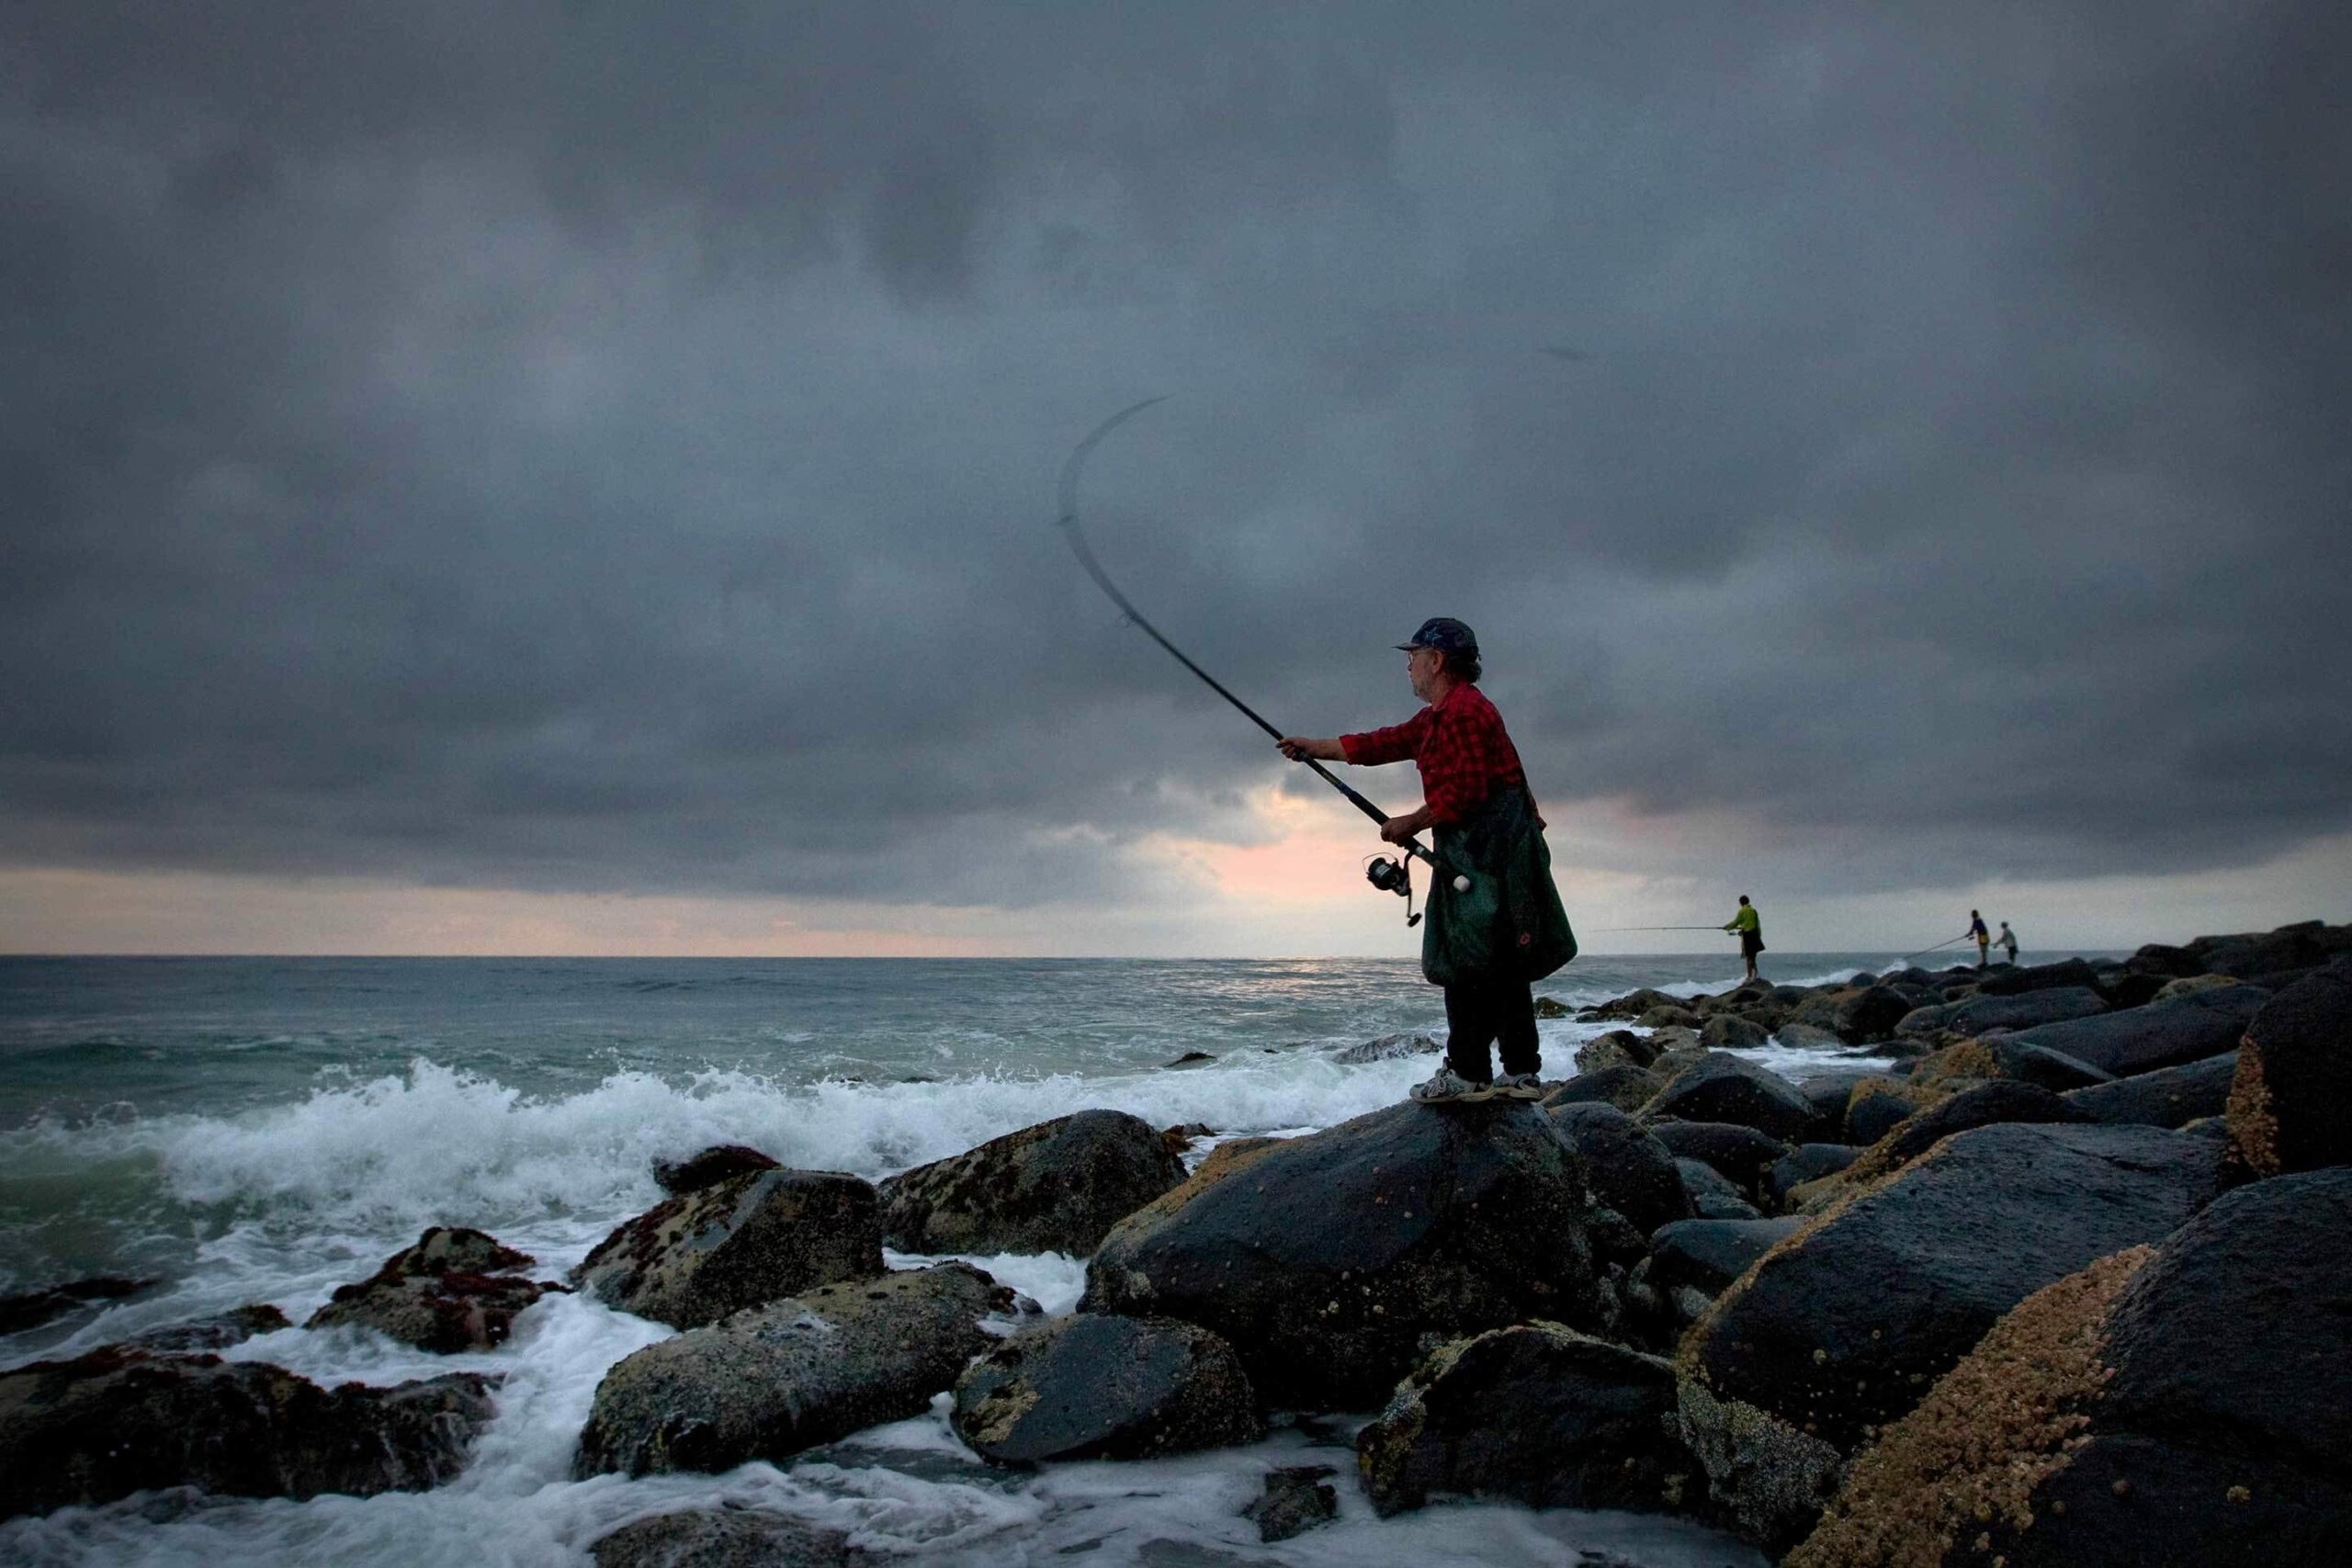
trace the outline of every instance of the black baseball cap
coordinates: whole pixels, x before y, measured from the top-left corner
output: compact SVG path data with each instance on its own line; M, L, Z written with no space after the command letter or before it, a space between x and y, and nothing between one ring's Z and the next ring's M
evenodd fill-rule
M1429 648L1443 651L1463 651L1475 653L1478 649L1476 635L1467 625L1453 617L1436 616L1425 621L1408 643L1396 646L1399 650L1408 651L1420 648Z

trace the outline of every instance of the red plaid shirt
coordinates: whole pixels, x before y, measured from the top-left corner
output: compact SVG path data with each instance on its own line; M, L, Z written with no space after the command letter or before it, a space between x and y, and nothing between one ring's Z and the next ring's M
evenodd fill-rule
M1417 761L1433 825L1458 824L1487 801L1498 787L1527 787L1522 765L1497 709L1476 685L1459 682L1441 699L1401 725L1340 737L1348 763L1365 766L1385 764L1410 758Z

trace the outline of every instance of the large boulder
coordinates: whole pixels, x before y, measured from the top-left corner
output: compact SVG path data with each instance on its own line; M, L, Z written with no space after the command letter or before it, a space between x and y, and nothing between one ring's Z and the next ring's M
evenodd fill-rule
M1769 1134L1735 1123L1667 1121L1649 1123L1649 1134L1675 1157L1700 1160L1733 1183L1750 1202L1763 1201L1771 1167L1787 1153L1787 1146Z
M891 1247L918 1254L1062 1252L1077 1258L1090 1254L1111 1226L1184 1180L1184 1168L1148 1123L1126 1112L1093 1109L1021 1129L967 1152L893 1177L881 1185L884 1234Z
M1360 1430L1356 1441L1360 1474L1375 1510L1385 1516L1422 1506L1434 1492L1506 1498L1535 1506L1678 1511L1700 1499L1697 1468L1677 1434L1675 1374L1667 1361L1544 1323L1501 1328L1443 1347L1400 1385L1382 1416Z
M1807 1143L1796 1146L1773 1163L1767 1176L1766 1192L1774 1207L1785 1207L1793 1190L1799 1187L1837 1174L1849 1168L1863 1151L1850 1145L1829 1143Z
M1700 1031L1701 1043L1710 1050L1754 1049L1765 1045L1770 1038L1769 1031L1737 1013L1717 1013L1708 1019Z
M249 1303L222 1313L148 1330L122 1342L116 1348L160 1356L202 1353L223 1349L254 1337L292 1327L291 1322L281 1310L270 1303Z
M2262 1006L2248 1023L2227 1104L2233 1161L2256 1177L2352 1163L2352 968L2339 963L2284 989Z
M1907 1413L2004 1314L2033 1292L2110 1252L2163 1238L2218 1190L2219 1145L2207 1139L2137 1126L2009 1124L1980 1128L1949 1139L1887 1182L1834 1208L1766 1256L1689 1332L1679 1354L1687 1435L1708 1465L1716 1494L1751 1534L1775 1549L1801 1539L1838 1479L1844 1457L1878 1427Z
M1925 1086L1960 1078L1987 1079L2012 1078L2057 1092L2114 1080L2111 1074L2058 1052L2024 1043L2010 1035L1996 1034L1951 1044L1917 1061L1908 1081Z
M868 1560L842 1532L823 1529L771 1510L725 1505L718 1507L675 1510L630 1522L596 1540L589 1551L594 1568L845 1568Z
M2105 1014L2109 1005L2097 991L2086 987L2062 987L2030 991L2009 996L1980 996L1960 1002L1918 1009L1904 1016L1895 1027L1898 1033L1913 1038L1971 1037L1996 1031L2018 1032L2040 1025Z
M682 1328L695 1327L818 1285L882 1273L879 1212L873 1187L847 1174L776 1168L747 1171L673 1196L608 1235L571 1273L571 1282L612 1307Z
M1630 1066L1618 1066L1579 1074L1549 1092L1543 1102L1547 1109L1571 1103L1604 1103L1627 1111L1636 1111L1652 1100L1666 1082L1664 1077L1651 1070Z
M1777 1026L1771 1038L1785 1047L1831 1052L1844 1051L1847 1043L1834 1030L1824 1025L1789 1021Z
M1740 1187L1704 1162L1690 1156L1678 1156L1675 1161L1677 1171L1695 1216L1713 1220L1752 1220L1761 1217L1761 1212Z
M513 1271L533 1265L531 1257L503 1246L485 1233L466 1228L429 1227L413 1246L391 1256L370 1279L339 1287L303 1326L315 1329L344 1325L363 1326L429 1352L449 1353L494 1348L508 1338L514 1317L550 1291L562 1292L563 1286L535 1280Z
M1027 1464L1057 1460L1146 1458L1253 1441L1263 1430L1249 1380L1230 1345L1206 1328L1171 1319L1080 1314L1046 1323L1010 1337L970 1364L956 1382L952 1421L959 1438L984 1457L1000 1462Z
M684 1471L718 1472L758 1458L775 1461L877 1423L921 1414L935 1394L949 1388L968 1359L994 1343L980 1322L1015 1310L1013 1294L968 1264L955 1262L861 1280L826 1285L674 1337L630 1354L607 1371L595 1393L574 1463L578 1479L612 1472L632 1476Z
M102 1276L0 1296L0 1335L18 1333L96 1303L122 1300L155 1286L157 1280Z
M1838 1000L1829 1013L1829 1027L1850 1045L1884 1040L1913 1009L1912 999L1895 987L1876 984L1857 988Z
M2352 1231L2352 1170L2335 1168L2259 1183L2225 1196L2161 1245L2119 1252L2038 1292L2007 1314L1918 1406L1857 1459L1844 1489L1816 1531L1789 1560L1793 1568L2002 1562L2019 1568L2132 1568L2147 1563L2265 1565L2352 1561L2352 1403L2344 1397L2344 1369L2352 1363L2352 1255L2340 1244Z
M2206 1058L2232 1049L2269 992L2260 987L2242 985L2214 989L2164 1002L2018 1031L2016 1039L2064 1054L2120 1077Z
M2200 1061L2070 1090L2061 1098L2096 1121L2178 1128L2196 1119L2224 1114L2239 1054L2233 1052Z
M1087 1310L1177 1317L1216 1330L1235 1347L1261 1396L1277 1407L1361 1409L1376 1402L1419 1360L1424 1335L1462 1336L1536 1317L1592 1325L1606 1310L1583 1225L1590 1206L1581 1158L1542 1111L1525 1102L1496 1101L1445 1109L1403 1103L1303 1137L1269 1143L1194 1177L1114 1227L1091 1258L1082 1306Z
M1781 1140L1800 1140L1814 1124L1816 1113L1810 1101L1789 1081L1741 1056L1724 1052L1711 1052L1699 1063L1677 1074L1644 1110L1645 1119L1654 1121L1670 1117L1685 1121L1731 1122L1755 1128Z
M1695 1219L1665 1225L1652 1237L1647 1280L1656 1290L1693 1289L1709 1297L1719 1295L1773 1246L1797 1233L1805 1222L1793 1216L1739 1221Z
M1691 1216L1692 1211L1676 1167L1674 1155L1630 1116L1607 1103L1588 1102L1559 1105L1549 1112L1555 1131L1573 1145L1581 1157L1592 1194L1598 1202L1619 1213L1645 1236L1659 1226Z
M1610 1067L1628 1066L1645 1068L1655 1063L1663 1047L1651 1037L1623 1029L1607 1032L1580 1045L1574 1054L1574 1062L1578 1075L1596 1073Z
M164 1357L111 1346L70 1361L34 1363L0 1374L0 1517L102 1503L151 1488L188 1486L220 1495L305 1498L331 1492L361 1495L427 1489L458 1474L492 1411L487 1378L465 1372L380 1389L349 1383L330 1392L278 1367L258 1362L225 1362L216 1356Z

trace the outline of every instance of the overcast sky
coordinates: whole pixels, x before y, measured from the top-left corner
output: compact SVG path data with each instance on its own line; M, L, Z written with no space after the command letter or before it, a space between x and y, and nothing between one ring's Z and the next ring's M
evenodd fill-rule
M0 948L20 950L1409 953L1399 906L1359 882L1370 829L1128 626L1084 578L1052 526L1055 478L1076 440L1115 408L1167 393L1094 454L1082 513L1102 558L1163 629L1287 728L1319 735L1400 720L1413 706L1393 644L1431 613L1468 620L1547 816L1571 914L1599 946L1690 944L1600 928L1722 919L1749 891L1783 946L1905 948L1958 931L1973 901L2054 943L2177 940L2215 926L2343 918L2352 866L2352 10L2339 4L1917 5L641 5L411 0L146 6L10 0L0 24ZM1406 767L1352 781L1400 811L1419 798Z

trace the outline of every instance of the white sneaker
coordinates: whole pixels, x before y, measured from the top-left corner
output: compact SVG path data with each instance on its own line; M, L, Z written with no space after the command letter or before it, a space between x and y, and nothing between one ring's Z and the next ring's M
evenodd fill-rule
M1474 1083L1454 1073L1450 1066L1441 1066L1430 1079L1412 1088L1409 1092L1411 1100L1426 1104L1478 1103L1490 1100L1495 1092L1493 1085Z
M1495 1079L1495 1093L1503 1098L1523 1100L1540 1100L1546 1092L1538 1074L1531 1073L1505 1074Z

